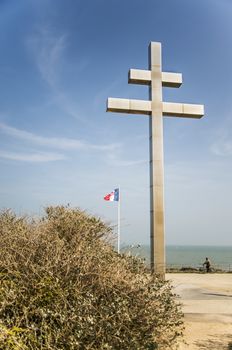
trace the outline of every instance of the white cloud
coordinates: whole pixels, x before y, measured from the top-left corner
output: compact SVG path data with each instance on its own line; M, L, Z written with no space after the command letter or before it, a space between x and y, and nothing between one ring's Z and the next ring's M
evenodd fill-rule
M42 146L46 146L58 149L67 150L79 149L84 150L108 151L112 151L120 147L119 143L103 145L97 145L74 139L65 138L47 137L40 136L30 132L12 127L7 125L3 123L0 123L0 129L3 133L16 138L36 144Z
M214 132L213 136L214 140L211 145L210 147L210 151L215 155L224 157L232 155L232 131L231 133L232 127L232 121L230 116L228 119L227 117L223 125Z
M4 151L0 151L0 158L11 160L29 162L45 162L56 161L65 159L65 156L61 154L51 153L17 153Z
M109 165L117 167L124 167L140 165L144 164L148 164L148 161L144 160L126 160L120 159L120 158L116 153L114 154L109 154L107 160L109 164Z
M53 95L52 102L61 108L66 114L79 120L85 124L91 124L87 118L83 118L78 111L78 107L67 95L62 88L61 73L64 69L66 63L64 57L65 49L67 46L67 33L57 34L48 27L42 27L27 40L27 44L29 51L33 53L35 63L40 73L42 78L49 86ZM78 65L80 71L85 69L87 62L85 61Z
M218 140L217 142L211 145L210 149L212 153L218 156L231 156L232 154L232 141L225 138L225 139Z
M58 76L57 73L58 68L61 64L61 58L66 45L66 34L56 35L48 28L44 28L40 28L37 34L35 34L29 38L28 43L29 47L33 50L37 65L42 77L53 89L56 85Z

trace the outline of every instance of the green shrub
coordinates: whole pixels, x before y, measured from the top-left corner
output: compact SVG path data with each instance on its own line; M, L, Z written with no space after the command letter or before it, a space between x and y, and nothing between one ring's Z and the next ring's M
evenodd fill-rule
M39 349L96 350L137 350L174 349L178 340L182 333L182 314L174 299L170 285L151 275L140 261L134 258L117 254L108 242L112 230L98 218L91 216L80 210L62 207L48 207L44 217L36 221L18 217L10 211L5 211L0 214L0 347L4 350L35 350Z

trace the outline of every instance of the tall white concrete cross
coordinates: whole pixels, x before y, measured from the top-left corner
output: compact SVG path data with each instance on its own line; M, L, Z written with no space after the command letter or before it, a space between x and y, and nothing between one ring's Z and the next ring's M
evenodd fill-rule
M164 217L164 176L163 153L163 116L193 118L201 118L204 114L204 105L162 102L162 86L167 87L179 87L182 83L182 74L178 73L172 73L162 72L161 43L157 42L151 42L149 48L149 70L144 70L130 69L128 81L130 83L145 85L149 85L150 101L115 98L108 98L107 105L107 111L134 114L144 114L149 116L150 156L150 231L151 265L151 270L164 279L165 275L165 252Z

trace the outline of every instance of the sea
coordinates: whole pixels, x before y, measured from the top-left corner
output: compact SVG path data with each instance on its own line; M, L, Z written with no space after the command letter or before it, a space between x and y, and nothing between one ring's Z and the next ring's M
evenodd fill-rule
M174 245L170 245L166 247L166 263L168 268L178 268L187 267L198 268L198 269L202 267L206 257L208 257L211 262L211 266L216 269L219 269L227 271L232 271L232 246L202 246ZM149 265L150 259L150 247L147 245L130 245L122 247L121 251L127 254L136 256L144 260L147 265Z

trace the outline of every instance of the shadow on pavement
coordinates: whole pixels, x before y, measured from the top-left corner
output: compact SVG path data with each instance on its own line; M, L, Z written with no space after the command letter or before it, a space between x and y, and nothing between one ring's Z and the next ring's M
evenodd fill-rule
M193 344L196 345L199 350L232 350L232 336L228 336L228 334L224 335L221 335L217 337L214 338L216 339L202 341L198 341Z
M205 295L216 296L221 297L225 297L227 298L230 297L228 298L232 297L232 295L225 294L215 293L204 292L203 294Z

